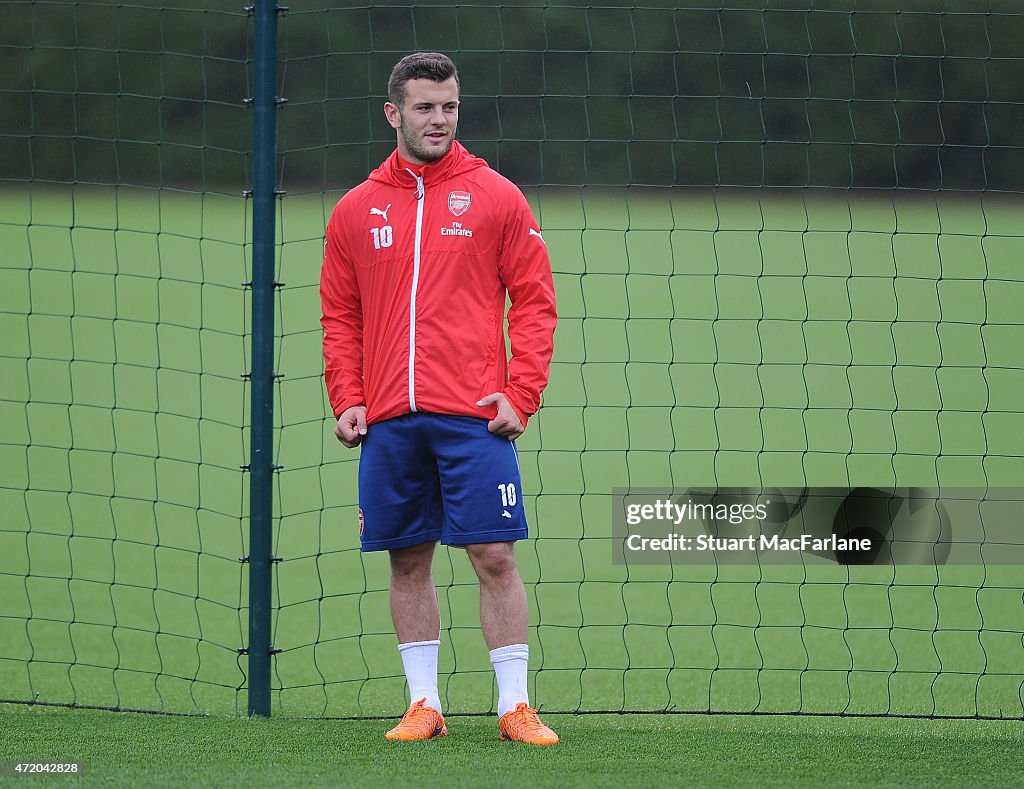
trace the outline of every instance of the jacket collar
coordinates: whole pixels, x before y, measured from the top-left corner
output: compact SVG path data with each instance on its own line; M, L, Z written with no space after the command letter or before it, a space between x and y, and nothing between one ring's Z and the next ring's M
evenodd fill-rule
M420 170L424 185L428 187L461 173L488 165L484 160L470 153L456 139L446 154L438 161L422 166ZM417 180L400 158L396 149L381 165L370 174L370 179L408 188L414 188Z

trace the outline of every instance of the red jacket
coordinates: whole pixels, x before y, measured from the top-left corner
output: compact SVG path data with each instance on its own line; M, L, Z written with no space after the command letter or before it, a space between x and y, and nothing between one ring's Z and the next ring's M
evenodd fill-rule
M517 187L455 141L443 159L421 168L420 177L404 166L396 152L339 201L328 224L320 285L326 386L335 417L353 405L366 405L368 424L415 411L494 418L497 406L478 407L475 402L492 392L503 392L523 423L537 410L548 379L556 319L554 289L547 249L528 204ZM511 305L507 315L512 354L508 359L503 329L507 290Z

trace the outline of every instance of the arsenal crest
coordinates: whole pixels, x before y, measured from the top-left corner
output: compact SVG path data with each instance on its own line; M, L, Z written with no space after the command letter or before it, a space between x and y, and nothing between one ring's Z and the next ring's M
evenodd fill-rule
M462 191L453 191L449 193L448 202L448 207L452 214L457 217L462 216L470 207L472 200L471 193Z

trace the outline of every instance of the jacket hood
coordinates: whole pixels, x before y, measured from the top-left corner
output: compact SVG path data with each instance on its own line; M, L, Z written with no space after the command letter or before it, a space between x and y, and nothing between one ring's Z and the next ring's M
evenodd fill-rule
M485 160L472 154L454 139L450 149L440 160L423 166L421 172L426 186L475 169L489 166ZM415 185L415 177L400 163L397 148L381 165L370 173L369 180L381 182L395 186L411 188Z

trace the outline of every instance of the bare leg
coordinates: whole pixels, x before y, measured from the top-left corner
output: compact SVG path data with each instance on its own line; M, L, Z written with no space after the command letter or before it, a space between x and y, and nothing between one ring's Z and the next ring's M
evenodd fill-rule
M427 543L390 551L391 572L390 603L392 617L400 644L439 639L440 621L437 595L432 576L432 565L435 543Z
M481 626L494 668L498 691L497 710L502 738L542 745L558 744L559 737L540 722L535 709L529 708L528 679L528 607L526 593L515 560L513 542L468 546L467 551L480 583Z
M507 645L527 643L528 607L525 589L516 565L513 542L501 542L467 546L466 550L478 577L480 586L480 609L481 627L488 649L493 650Z

